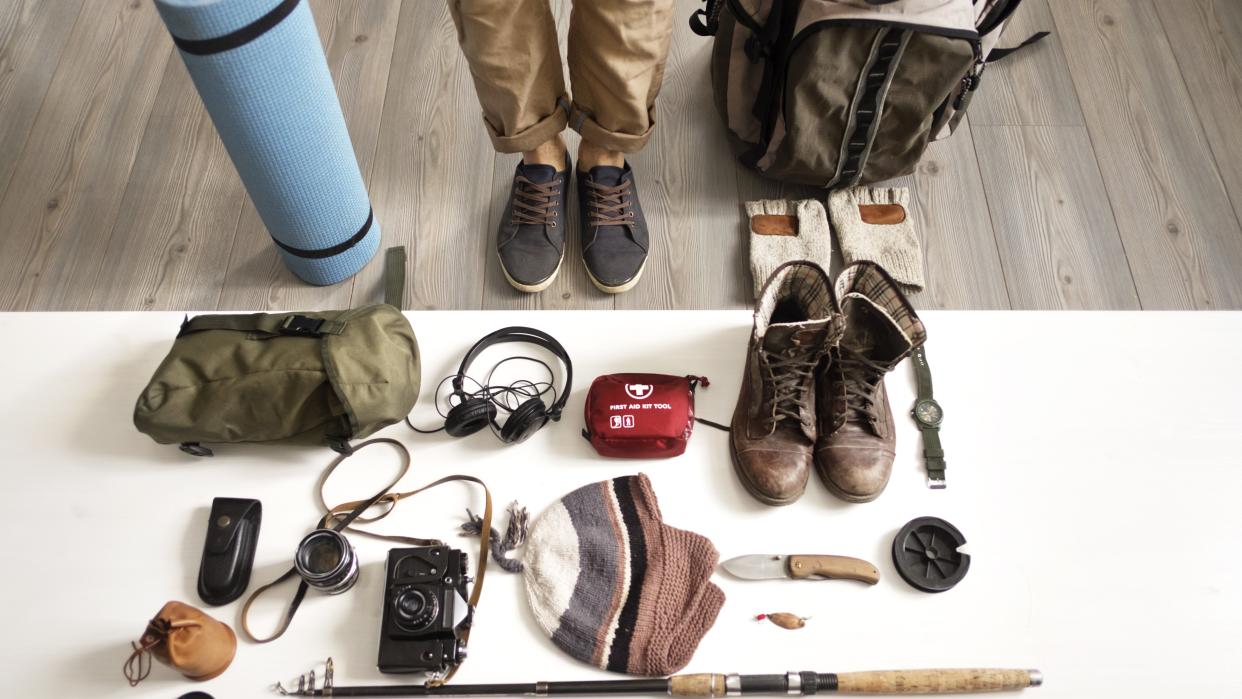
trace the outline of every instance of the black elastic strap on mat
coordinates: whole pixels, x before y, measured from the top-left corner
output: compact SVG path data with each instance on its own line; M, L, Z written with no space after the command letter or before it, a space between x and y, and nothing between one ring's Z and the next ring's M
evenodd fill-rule
M402 306L405 282L406 254L404 246L394 246L387 249L386 253L383 279L384 287L384 302L400 310Z
M374 217L373 209L370 209L366 220L357 233L343 243L327 248L313 250L309 249L301 249L290 246L273 237L275 244L283 250L298 257L309 259L322 259L338 255L350 249L363 240L369 232L372 226Z
M193 55L209 55L224 52L244 45L258 38L276 26L296 8L301 0L283 0L273 9L253 22L225 35L209 39L193 40L172 36L175 45L183 51Z

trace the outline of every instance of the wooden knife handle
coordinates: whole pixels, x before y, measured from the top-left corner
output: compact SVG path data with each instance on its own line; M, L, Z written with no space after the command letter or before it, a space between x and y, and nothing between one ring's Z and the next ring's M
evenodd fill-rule
M858 581L873 585L879 582L879 570L869 562L851 557L824 555L794 555L789 557L789 571L792 578L803 579L813 576L820 576L833 579L845 579Z
M873 671L842 673L836 674L839 693L892 695L899 694L951 694L1016 690L1042 684L1042 677L1038 671L1011 669L923 669L919 670Z

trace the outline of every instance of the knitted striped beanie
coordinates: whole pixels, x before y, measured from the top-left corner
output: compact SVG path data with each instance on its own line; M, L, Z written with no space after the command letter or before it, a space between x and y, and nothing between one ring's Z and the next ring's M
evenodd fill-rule
M548 508L531 525L526 547L524 577L528 600L537 621L557 646L574 657L610 671L651 676L668 675L685 667L724 603L724 593L709 580L718 560L718 552L706 537L664 525L649 479L641 474L587 485L572 492Z

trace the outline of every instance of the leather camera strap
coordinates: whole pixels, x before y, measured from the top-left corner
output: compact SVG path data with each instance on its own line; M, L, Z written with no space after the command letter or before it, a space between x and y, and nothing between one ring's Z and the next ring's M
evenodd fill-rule
M338 455L327 467L320 478L317 489L320 506L325 513L316 528L330 528L337 531L346 530L371 537L416 546L441 545L439 540L384 534L356 528L351 525L375 522L389 516L399 501L451 481L463 481L475 483L482 487L485 497L477 572L468 601L472 609L477 607L480 597L488 560L492 514L492 498L486 485L478 478L466 475L450 475L410 491L393 492L394 488L410 470L411 456L403 444L391 438L375 438L357 445L351 453ZM362 449L375 444L388 444L397 449L401 457L401 466L394 478L378 492L366 499L352 501L329 507L324 496L324 488L329 478L343 462ZM309 587L305 580L299 580L299 585L275 631L270 636L258 637L252 632L248 623L249 611L255 600L267 590L297 576L296 568L292 567L276 579L257 588L247 599L242 609L240 626L248 638L257 643L267 643L283 635L288 628ZM374 516L363 516L367 510L378 506L387 508ZM444 678L434 681L441 684L451 678L457 669L453 668ZM466 627L462 633L463 644L468 642L470 628Z

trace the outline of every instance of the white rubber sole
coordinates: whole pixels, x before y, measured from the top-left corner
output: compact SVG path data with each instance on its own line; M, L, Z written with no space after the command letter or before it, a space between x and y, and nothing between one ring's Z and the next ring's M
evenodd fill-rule
M630 280L618 286L609 286L602 283L587 269L587 273L593 285L599 290L608 294L618 294L628 291L637 285L645 268L646 260L636 275Z
M562 254L557 266L550 276L545 280L533 285L529 285L521 283L512 278L504 267L503 261L501 261L500 267L508 283L514 288L525 293L538 293L544 291L552 285L557 277L564 261L564 254L562 250Z

